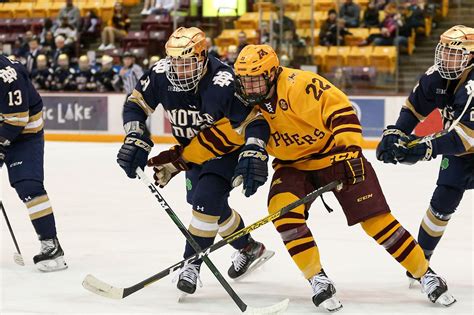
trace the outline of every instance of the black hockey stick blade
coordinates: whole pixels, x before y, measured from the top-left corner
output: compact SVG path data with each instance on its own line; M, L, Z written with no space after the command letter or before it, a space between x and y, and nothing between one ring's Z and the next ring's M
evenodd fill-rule
M277 218L287 213L297 207L313 200L325 193L334 189L341 189L342 185L341 181L334 181L308 194L304 197L294 202L240 230L239 230L207 248L179 262L144 280L129 287L123 288L115 287L102 281L91 275L86 276L83 282L83 287L88 290L96 294L113 299L122 299L165 277L184 266L193 262L205 256L231 242L243 236Z

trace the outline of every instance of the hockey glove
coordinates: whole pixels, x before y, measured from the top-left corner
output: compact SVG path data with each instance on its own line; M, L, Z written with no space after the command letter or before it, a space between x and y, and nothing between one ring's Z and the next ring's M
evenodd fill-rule
M323 177L329 181L340 180L345 184L353 185L364 181L366 176L365 171L364 159L361 157L357 158L351 159L341 161L336 163L331 166L324 169L320 170L320 174L324 174Z
M122 167L129 178L136 178L136 168L139 167L143 169L147 162L148 156L153 146L153 143L149 137L136 132L128 133L125 138L124 143L120 149L117 156L117 163Z
M232 181L232 186L236 187L243 183L243 192L246 197L249 197L255 193L259 187L263 185L266 181L268 176L268 168L267 164L268 160L268 154L262 146L255 144L249 144L244 146L239 156L238 163Z
M156 156L148 160L147 165L154 168L154 176L155 184L162 188L166 186L171 179L180 172L190 170L185 161L182 157L183 147L179 145L177 145L167 150L163 151Z
M390 124L384 131L380 142L377 147L376 151L376 155L377 159L384 162L384 163L388 163L397 164L397 160L395 158L394 147L395 149L395 144L401 143L401 139L407 137L405 133L397 128L396 126Z
M410 142L421 138L415 135L411 135L401 139L403 144L396 145L394 149L394 154L397 161L403 164L412 165L419 161L428 161L437 157L436 147L432 141L428 139L422 142L419 142L413 146L409 146Z

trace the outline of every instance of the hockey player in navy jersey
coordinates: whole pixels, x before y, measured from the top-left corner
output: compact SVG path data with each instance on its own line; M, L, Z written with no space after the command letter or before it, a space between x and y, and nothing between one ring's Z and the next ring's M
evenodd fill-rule
M146 117L152 114L158 105L162 105L167 114L172 127L172 133L179 144L149 160L147 166L153 166L155 171L154 177L158 186L163 187L180 171L186 171L187 200L192 206L193 216L188 230L202 249L212 245L217 234L225 237L245 226L242 217L228 205L228 198L232 187L231 182L238 159L240 146L246 142L249 146L256 138L260 139L266 135L257 135L252 132L262 133L261 121L256 120L245 127L245 139L234 131L228 118L235 117L235 121L242 121L249 113L251 109L242 104L234 95L234 75L232 69L207 53L205 35L200 29L194 27L188 28L180 27L172 34L166 44L167 58L160 60L147 72L141 78L125 104L123 116L126 138L118 154L118 162L130 178L135 178L137 167L144 167L153 144L145 125ZM265 249L263 244L254 240L248 235L230 243L237 251L233 257L233 262L227 274L234 279L243 276L271 257L274 253ZM177 288L190 295L195 292L199 276L201 260L181 268ZM188 145L195 136L199 137L199 142L207 149L193 151ZM204 156L224 155L200 165L193 163L193 159ZM195 253L189 242L186 242L184 257L188 257ZM267 174L261 174L266 179Z
M7 169L10 183L26 206L31 220L41 243L41 252L32 258L39 270L46 272L60 270L67 268L64 258L64 253L58 241L53 210L47 194L43 185L44 177L43 163L44 155L44 139L42 109L43 105L42 100L29 79L27 71L19 62L10 60L4 56L0 56L0 168L5 164Z
M430 259L445 230L450 219L460 202L465 191L474 188L474 102L472 98L474 94L474 28L458 25L449 29L442 34L435 53L435 64L422 76L410 95L402 109L395 125L388 126L377 149L377 158L386 163L394 163L413 164L419 161L428 161L440 155L442 156L437 185L431 198L428 210L422 220L419 231L418 241L424 251L426 258ZM444 131L421 139L411 134L415 127L435 109L442 111ZM412 141L418 142L413 146L407 144Z

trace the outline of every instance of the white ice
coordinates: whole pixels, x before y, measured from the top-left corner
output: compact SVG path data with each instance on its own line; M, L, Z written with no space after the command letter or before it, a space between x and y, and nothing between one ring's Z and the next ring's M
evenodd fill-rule
M134 284L180 260L184 246L184 238L174 224L140 181L128 179L115 162L120 144L62 143L49 141L46 145L45 185L54 208L59 238L64 249L69 269L55 273L39 273L32 263L32 258L39 250L39 244L24 207L8 184L6 172L1 175L5 206L26 263L24 268L13 263L14 246L3 219L1 225L1 289L0 314L238 314L239 310L206 267L202 271L203 287L183 303L176 303L178 294L171 275L122 300L110 300L86 291L81 285L83 278L90 273L111 284L122 287ZM447 279L451 292L459 301L449 309L433 304L418 289L408 289L404 269L357 226L349 227L335 199L329 195L325 199L336 210L329 215L319 200L313 205L308 223L317 241L325 270L334 281L344 307L340 314L474 314L473 253L473 191L468 191L465 195L432 259L432 268ZM277 253L268 263L241 282L234 282L226 277L245 302L254 307L266 306L286 298L291 298L287 314L315 314L324 312L311 303L311 289L291 259L273 226L269 224L251 234ZM388 202L399 221L415 236L434 189L440 160L409 166L385 165L375 160L373 151L365 151L368 158L374 165ZM247 225L266 215L266 196L268 184L253 197L246 199L237 188L231 194L231 206L241 212ZM161 192L187 227L190 220L190 207L185 201L184 177L180 175ZM226 276L233 249L228 245L209 256ZM155 154L169 145L158 145L154 149Z

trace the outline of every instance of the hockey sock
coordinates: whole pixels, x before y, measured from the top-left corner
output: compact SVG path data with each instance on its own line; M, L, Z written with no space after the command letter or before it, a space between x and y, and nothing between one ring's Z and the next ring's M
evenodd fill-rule
M55 220L51 204L47 195L46 194L41 196L36 197L29 201L25 202L25 204L29 212L29 215L36 232L40 240L55 238L56 234Z
M208 215L195 210L194 209L190 225L188 230L194 239L201 248L206 248L213 244L219 228L218 222L219 218L218 216ZM196 253L195 251L188 241L186 241L185 252L183 257L186 258ZM198 261L193 264L201 264L203 261Z
M420 225L418 237L418 241L424 252L426 258L429 259L433 253L444 232L451 217L451 214L443 214L435 211L430 207L429 207Z
M410 234L393 216L391 213L376 216L361 223L361 225L365 232L375 240L379 244L383 246L390 255L394 258L407 270L415 277L418 278L424 274L428 268L428 263L421 248Z
M221 237L224 238L233 233L245 227L244 222L239 213L229 207L220 218L218 224L219 224L219 228L218 232ZM249 235L246 235L230 243L234 248L238 250L243 248L247 246L249 242Z
M321 271L321 267L319 251L311 232L306 224L305 213L305 206L301 205L288 213L277 219L273 222L283 241L290 255L298 267L303 273L306 279L310 278ZM272 197L269 206L269 212L271 213L294 201L299 200L296 196L290 193L281 193Z

